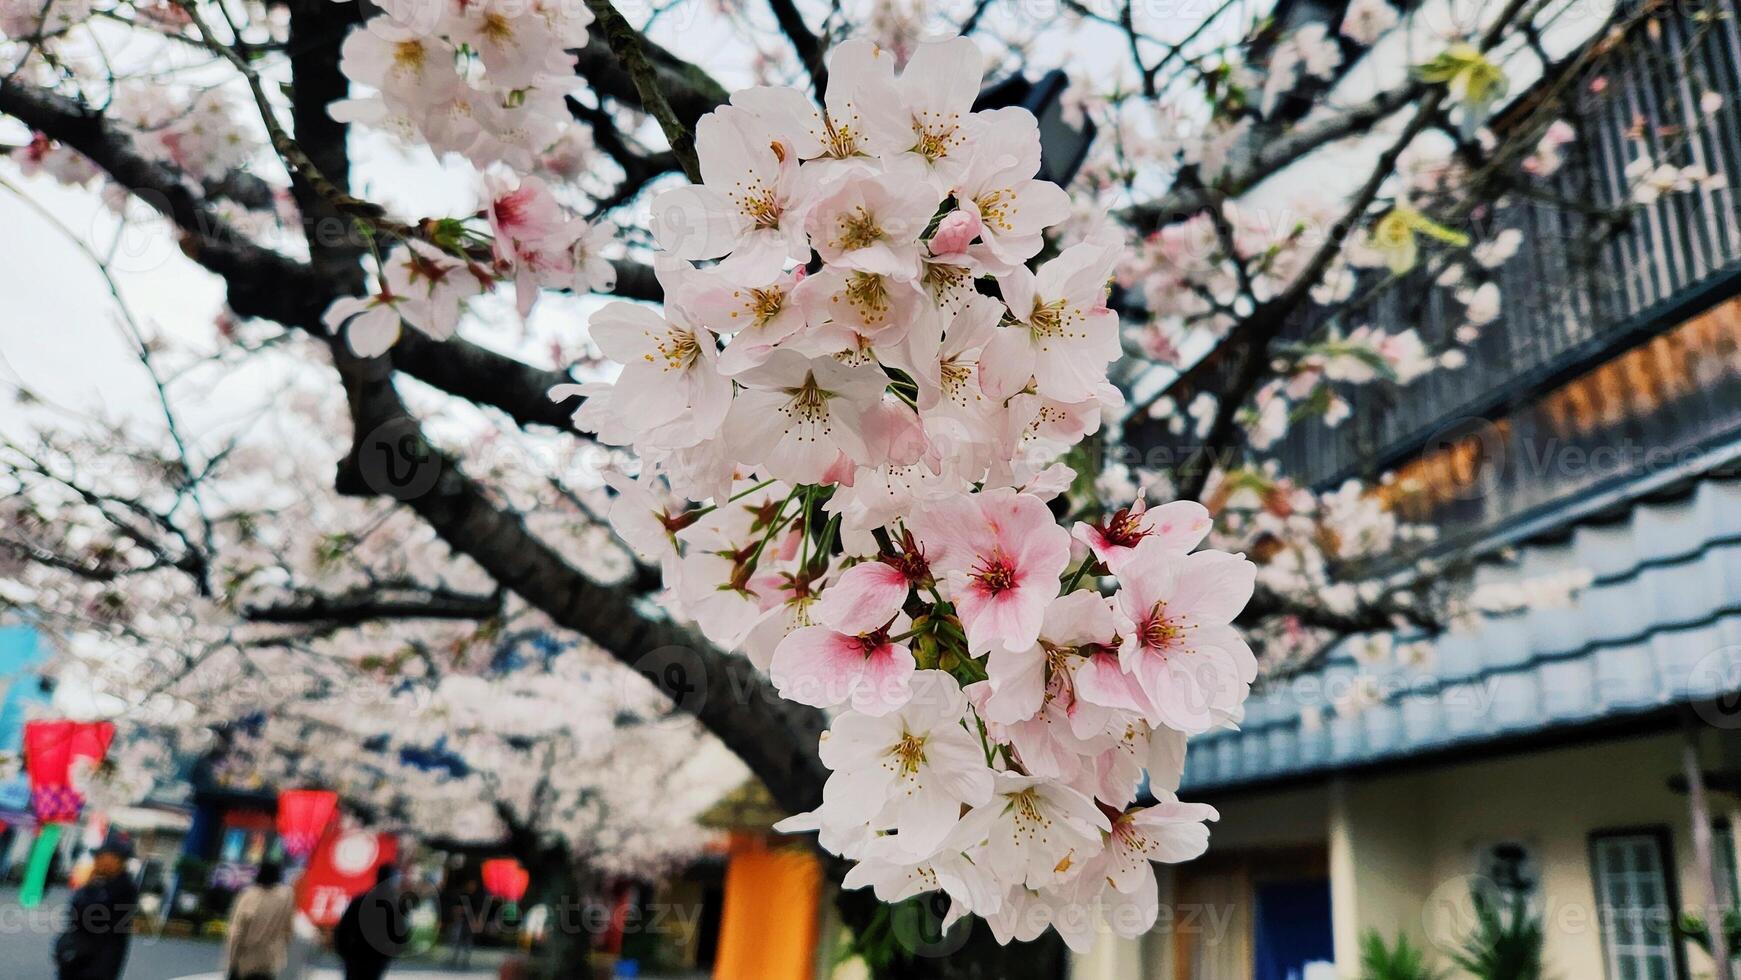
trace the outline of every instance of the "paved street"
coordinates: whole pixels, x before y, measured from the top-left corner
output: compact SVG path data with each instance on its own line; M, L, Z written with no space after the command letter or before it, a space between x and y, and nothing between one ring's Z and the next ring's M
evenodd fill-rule
M44 905L34 910L24 910L16 902L14 889L0 890L0 976L7 980L56 980L49 956L60 924L65 891L58 888ZM135 936L122 980L224 980L218 971L219 948L215 942L145 936ZM450 971L425 963L403 963L389 971L388 980L492 980L498 975L493 963L486 963L481 953L477 967L469 971ZM305 975L303 980L340 980L336 961L328 953L317 958Z

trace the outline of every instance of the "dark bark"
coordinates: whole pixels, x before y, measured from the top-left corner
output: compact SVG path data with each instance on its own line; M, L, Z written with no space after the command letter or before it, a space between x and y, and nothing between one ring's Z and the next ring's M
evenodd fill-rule
M584 864L574 861L563 848L547 848L534 858L537 863L528 866L538 887L537 900L551 912L546 940L533 961L533 975L540 980L597 980L591 958L595 935L593 928L602 899L597 893L597 882Z
M729 94L718 82L697 66L677 57L656 43L643 38L642 44L655 75L655 82L679 120L692 130L699 118L727 101ZM619 60L601 31L595 30L584 48L573 51L577 59L576 72L595 92L632 108L647 110L634 78Z

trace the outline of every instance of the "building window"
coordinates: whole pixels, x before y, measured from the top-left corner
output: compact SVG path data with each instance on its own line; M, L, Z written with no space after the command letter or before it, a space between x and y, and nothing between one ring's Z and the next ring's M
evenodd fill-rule
M1736 891L1739 884L1734 835L1728 819L1719 819L1713 822L1713 860L1725 892L1719 896L1719 901L1727 907L1736 907L1741 904L1737 899L1741 892Z
M1673 928L1676 904L1666 832L1654 829L1599 833L1591 837L1592 870L1599 911L1608 980L1678 980L1683 974Z

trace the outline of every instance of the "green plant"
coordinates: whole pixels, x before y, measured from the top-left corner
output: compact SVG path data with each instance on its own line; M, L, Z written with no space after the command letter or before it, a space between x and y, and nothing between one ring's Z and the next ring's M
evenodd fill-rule
M1503 905L1477 889L1471 896L1476 918L1474 933L1465 941L1462 950L1452 955L1454 962L1480 980L1543 980L1544 929L1540 918L1530 913L1521 894Z
M1694 913L1689 912L1684 914L1678 924L1678 930L1681 935L1697 944L1708 955L1711 951L1711 939L1708 926L1703 918ZM1732 908L1722 911L1722 922L1728 948L1732 953L1741 949L1741 910Z
M1389 947L1378 931L1370 930L1363 936L1361 948L1361 980L1442 980L1444 973L1427 967L1425 950L1412 946L1406 935L1399 935L1394 948Z

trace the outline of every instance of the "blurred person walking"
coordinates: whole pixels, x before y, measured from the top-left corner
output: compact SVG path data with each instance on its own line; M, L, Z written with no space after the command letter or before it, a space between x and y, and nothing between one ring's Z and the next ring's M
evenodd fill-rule
M268 862L261 866L254 883L240 893L231 911L224 949L225 972L228 980L276 980L287 964L295 914L294 890L283 882L282 869L275 863Z
M393 960L404 952L410 941L409 895L400 887L397 870L389 864L378 868L376 885L352 901L343 913L333 935L334 949L344 964L345 980L380 980Z
M449 966L457 968L469 968L477 933L489 919L490 912L488 896L481 893L475 880L470 880L452 897L449 912L448 940L451 948Z
M59 980L118 980L125 966L131 934L138 909L138 890L127 870L127 862L132 856L132 849L124 840L109 840L95 851L90 879L74 893L69 903L66 928L55 943L54 956Z

